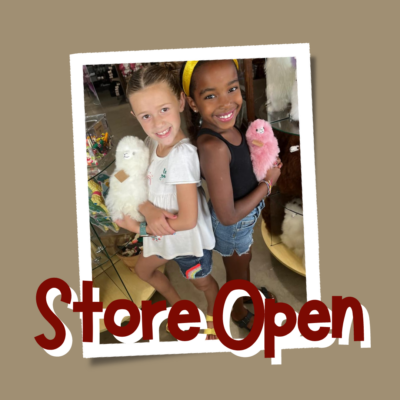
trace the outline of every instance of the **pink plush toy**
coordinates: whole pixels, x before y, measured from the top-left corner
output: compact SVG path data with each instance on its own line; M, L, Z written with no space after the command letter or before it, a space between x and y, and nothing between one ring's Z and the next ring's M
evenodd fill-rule
M251 158L255 175L258 181L261 181L265 177L266 173L273 165L279 153L278 142L269 123L261 119L257 119L250 124L247 130L246 135L247 142L250 150Z

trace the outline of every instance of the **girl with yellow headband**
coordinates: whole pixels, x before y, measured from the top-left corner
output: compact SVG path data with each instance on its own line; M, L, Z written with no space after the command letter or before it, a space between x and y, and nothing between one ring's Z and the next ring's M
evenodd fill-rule
M239 85L237 60L220 60L218 61L189 61L181 68L181 83L189 104L191 116L187 123L192 141L198 147L201 171L207 183L210 199L209 203L216 242L214 250L222 254L228 281L238 279L250 280L251 246L253 242L253 229L264 205L264 199L270 192L271 187L276 183L280 175L281 161L277 160L277 166L268 171L264 180L259 183L254 175L250 154L244 134L235 125L236 118L240 111L243 101ZM254 315L244 307L244 299L240 298L235 302L231 315L234 322L240 327L250 330L253 324ZM268 292L268 298L275 298L272 293Z

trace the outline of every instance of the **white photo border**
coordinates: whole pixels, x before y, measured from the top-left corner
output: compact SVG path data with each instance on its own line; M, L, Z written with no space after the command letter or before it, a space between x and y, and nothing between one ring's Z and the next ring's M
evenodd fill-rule
M307 300L321 300L319 264L319 253L316 184L311 82L310 53L309 43L293 44L180 49L114 52L70 54L72 107L73 125L78 244L79 262L80 291L82 299L82 281L92 281L90 238L89 211L87 200L87 178L86 153L85 146L82 146L82 139L85 135L85 110L82 66L98 64L140 63L197 60L296 57L301 142L301 166L303 197L305 252L307 271L306 285L307 293ZM95 314L93 325L94 342L90 343L83 343L83 358L176 354L186 354L214 352L231 352L218 341L200 341L195 339L189 342L165 342L122 344L99 344L99 319L103 317ZM326 347L293 340L285 348ZM94 289L94 301L99 300L99 289ZM242 351L243 356L253 355Z

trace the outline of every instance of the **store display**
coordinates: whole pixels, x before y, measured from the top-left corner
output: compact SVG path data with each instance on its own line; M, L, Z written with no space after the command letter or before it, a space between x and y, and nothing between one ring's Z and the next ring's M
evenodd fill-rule
M95 75L95 73L90 71L87 66L83 65L83 73L84 87L85 99L85 103L87 102L86 99L90 102L98 106L100 105L100 101L98 97L97 92L95 88L92 79L93 81L93 76L91 75Z
M272 235L279 237L283 233L282 229L282 225L285 215L285 204L293 200L296 196L287 195L280 193L278 187L273 187L271 195L265 199L265 206L262 212L262 216L268 230Z
M119 64L118 67L121 72L125 78L128 78L130 75L131 77L132 72L134 69L134 64L124 63L126 64ZM133 69L132 67L133 65Z
M293 250L296 255L301 259L304 265L304 239L303 220L303 216L302 199L294 199L286 204L285 209L285 216L282 225L282 233L281 237L282 243L286 245L289 249Z
M282 57L278 58L270 58L265 61L265 69L267 80L266 96L267 100L266 105L269 113L281 112L287 108L290 103L291 105L290 118L295 121L299 121L298 110L297 83L296 74L296 61L294 57Z
M115 70L112 65L108 65L107 70L108 76L110 81L118 76Z
M300 254L301 243L304 243L304 236L302 224L303 214L301 205L302 201L301 167L300 152L300 139L299 135L286 133L273 128L274 134L277 139L280 150L280 157L283 164L280 177L270 196L266 198L265 202L266 206L262 212L262 216L271 239L271 245L273 246L285 240L291 249L298 249L293 252L297 255ZM297 220L288 222L291 217ZM304 262L299 255L300 263ZM286 219L286 225L282 225Z
M95 138L89 135L86 139L87 163L89 165L98 165L100 159L107 154L110 144L108 138L108 132L101 134L101 137Z
M283 164L280 177L277 183L277 187L273 190L272 195L266 199L266 206L262 213L263 218L266 223L268 230L274 235L279 235L283 233L281 229L284 216L284 207L286 203L291 201L296 198L302 199L301 170L300 151L300 143L299 136L285 133L274 129L274 133L277 139L280 150L280 157Z
M111 229L108 233L103 233L99 231L98 234L101 235L101 242L97 237L93 237L93 231L92 234L91 243L95 245L96 254L96 258L101 258L97 261L93 260L94 266L93 268L96 268L109 261L108 256L112 258L115 255L120 252L120 248L128 242L132 241L134 234L128 231L122 232L124 230L122 229L117 233L112 233ZM92 258L94 258L93 255L92 253Z
M105 232L110 229L115 232L119 232L119 227L112 220L107 209L104 198L107 194L109 183L109 176L105 174L101 174L96 177L96 179L92 179L88 181L89 197L89 202L90 220L94 225L98 227Z
M281 57L277 58L267 58L265 65L265 69L267 80L266 96L267 98L267 107L269 112L281 111L285 109L291 100L291 93L294 81L295 81L295 69L291 61L291 57Z
M109 90L111 97L118 97L123 95L123 90L121 86L121 82L115 80L110 83Z
M136 240L136 238L129 240L121 246L117 246L119 247L119 254L124 257L130 257L139 255L142 252L143 248L143 238L139 236ZM137 236L139 235L135 235L135 237Z
M116 82L114 88L115 93L118 98L122 93L121 83L120 82Z
M106 155L111 148L111 138L108 131L108 126L105 113L96 115L86 116L86 141L87 163L89 165L98 165L100 160Z
M132 74L134 72L143 67L141 63L125 63L123 64L119 64L118 67L124 77L127 82L128 80Z
M91 201L97 206L101 207L105 213L109 213L105 205L103 196L102 195L101 190L101 186L94 180L90 180L92 181L88 181L88 185L89 189L91 192Z
M267 172L273 165L279 153L279 149L277 140L269 123L263 120L259 119L252 122L249 126L246 133L246 137L250 152L254 172L258 182L265 178Z
M301 159L300 135L293 135L273 129L280 148L280 155L283 165L278 183L278 187L280 192L285 194L294 196L302 199L301 169Z
M291 95L291 102L290 119L294 121L299 121L298 101L297 78L293 85Z
M125 136L119 143L116 150L116 167L114 172L110 179L110 189L106 199L106 204L113 220L122 219L123 215L127 215L136 221L143 222L145 218L138 212L138 206L147 200L148 196L147 171L149 163L149 150L142 140L132 136Z

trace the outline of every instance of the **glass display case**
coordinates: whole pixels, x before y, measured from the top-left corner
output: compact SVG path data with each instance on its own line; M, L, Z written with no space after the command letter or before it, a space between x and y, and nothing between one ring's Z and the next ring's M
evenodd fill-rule
M84 96L85 110L85 115L95 115L104 113L103 109L100 102L96 89L93 83L91 78L91 74L86 66L84 64L83 69Z

